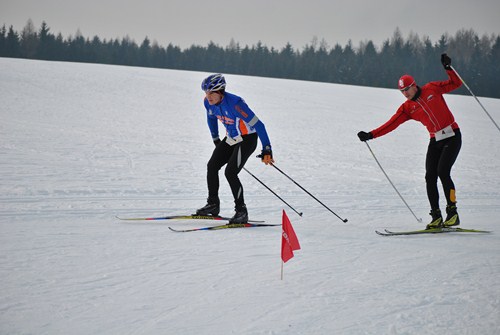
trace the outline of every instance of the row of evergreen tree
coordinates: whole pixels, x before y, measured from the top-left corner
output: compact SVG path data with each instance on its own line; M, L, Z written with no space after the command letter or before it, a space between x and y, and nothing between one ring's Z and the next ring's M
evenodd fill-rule
M166 48L146 37L140 45L130 38L103 40L97 36L85 39L81 33L65 38L60 34L53 35L45 21L38 30L29 19L21 32L14 31L13 26L0 28L0 57L9 57L62 61L98 63L227 73L369 86L393 88L399 76L405 73L412 74L419 83L446 79L440 63L440 54L446 52L451 56L455 68L476 95L500 98L500 90L496 81L500 76L500 35L480 36L471 29L461 29L452 36L446 33L434 44L428 37L421 38L415 32L404 38L399 29L378 48L371 41L363 42L355 48L350 41L343 47L337 43L332 49L324 40L314 39L301 50L297 50L289 43L281 49L269 48L260 42L254 45L242 47L233 40L225 48L211 42L206 47L197 45L183 49L170 43ZM468 94L464 87L455 93Z

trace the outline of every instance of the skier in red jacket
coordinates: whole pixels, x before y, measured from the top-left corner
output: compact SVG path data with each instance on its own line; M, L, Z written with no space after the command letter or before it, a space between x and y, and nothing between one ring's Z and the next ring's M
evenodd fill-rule
M427 229L445 226L455 226L460 224L456 203L455 187L450 175L452 167L455 162L461 147L461 135L459 127L445 101L443 95L461 86L461 80L451 67L451 58L445 54L441 54L441 61L449 77L447 81L437 81L428 83L419 88L412 76L404 75L399 79L398 87L407 100L400 106L395 114L385 123L379 127L369 132L359 131L358 136L361 141L365 141L382 136L392 131L405 122L412 119L420 122L429 130L430 138L426 158L426 173L425 177L427 193L431 208L430 214L433 220L427 225ZM444 223L439 205L439 194L437 184L438 177L441 181L447 202L446 212L447 216Z

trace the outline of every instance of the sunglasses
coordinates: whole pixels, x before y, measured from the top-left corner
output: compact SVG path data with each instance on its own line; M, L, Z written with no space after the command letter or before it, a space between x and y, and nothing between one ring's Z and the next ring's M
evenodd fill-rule
M409 90L413 85L414 87L414 83L413 83L408 86L402 89L400 89L401 92L405 92Z

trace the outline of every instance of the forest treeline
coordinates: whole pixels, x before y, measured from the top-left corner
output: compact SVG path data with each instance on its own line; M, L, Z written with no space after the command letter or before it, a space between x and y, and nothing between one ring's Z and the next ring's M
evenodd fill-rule
M378 87L394 88L399 77L405 73L412 74L419 83L447 79L440 63L440 54L446 52L451 56L454 67L476 95L481 96L500 98L500 89L497 81L500 76L500 36L496 34L479 36L471 29L462 29L451 35L443 33L438 41L432 42L430 38L411 33L405 39L398 28L379 48L371 41L362 42L356 47L350 41L344 46L337 44L332 48L323 40L314 39L300 50L296 49L289 43L281 49L270 48L260 42L250 46L242 46L233 40L225 48L210 41L207 46L194 45L184 49L170 43L165 48L147 37L139 44L127 37L119 39L84 38L81 33L64 38L61 33L53 34L45 21L38 30L30 19L20 33L3 25L0 29L0 57L9 57L59 61L84 62L211 72L304 80ZM454 92L460 94L470 94L464 87Z

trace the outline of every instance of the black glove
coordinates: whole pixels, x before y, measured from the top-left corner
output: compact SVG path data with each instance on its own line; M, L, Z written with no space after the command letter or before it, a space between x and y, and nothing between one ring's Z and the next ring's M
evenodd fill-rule
M364 142L369 140L373 139L373 134L371 132L367 132L361 131L357 134L359 138L359 139Z
M266 165L274 163L272 152L273 151L269 148L266 148L262 150L261 154L256 157L261 158L261 161L265 163Z
M221 140L218 138L213 141L213 142L216 147L220 142L221 144Z
M451 69L451 58L445 53L444 52L441 56L441 62L446 71Z

